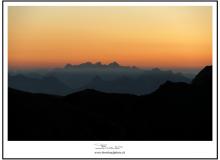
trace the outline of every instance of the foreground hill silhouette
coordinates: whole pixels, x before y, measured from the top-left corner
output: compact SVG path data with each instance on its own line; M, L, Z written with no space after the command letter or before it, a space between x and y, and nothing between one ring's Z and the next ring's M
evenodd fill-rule
M182 82L174 82L168 81L160 86L156 91L148 95L138 96L127 94L106 93L90 89L88 89L65 96L57 96L42 94L34 94L9 88L8 103L8 139L11 140L121 140L176 140L180 141L187 140L203 140L205 141L212 140L212 66L207 66L196 76L190 84Z

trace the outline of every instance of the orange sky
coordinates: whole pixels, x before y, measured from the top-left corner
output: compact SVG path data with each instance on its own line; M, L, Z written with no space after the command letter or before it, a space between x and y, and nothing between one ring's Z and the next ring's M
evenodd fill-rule
M176 6L168 7L162 6L120 7L106 6L96 7L92 6L48 7L31 7L11 6L9 9L9 68L34 68L57 67L62 66L67 63L77 64L88 61L95 62L100 61L104 63L109 63L112 61L116 61L123 65L134 65L140 67L155 67L194 68L198 68L212 63L212 42L211 7L204 7Z

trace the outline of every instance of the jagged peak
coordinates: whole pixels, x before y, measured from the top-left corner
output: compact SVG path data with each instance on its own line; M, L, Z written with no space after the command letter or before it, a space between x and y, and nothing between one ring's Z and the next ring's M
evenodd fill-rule
M100 61L98 61L95 63L94 63L87 61L87 62L76 65L68 63L69 64L64 65L64 68L68 69L71 68L81 68L79 67L86 68L99 68L97 67L104 68L126 68L135 69L139 69L135 66L123 66L118 63L119 62L114 61L108 64L104 64Z
M115 61L114 61L107 66L118 67L121 65Z
M162 71L158 68L152 68L152 71L157 72Z

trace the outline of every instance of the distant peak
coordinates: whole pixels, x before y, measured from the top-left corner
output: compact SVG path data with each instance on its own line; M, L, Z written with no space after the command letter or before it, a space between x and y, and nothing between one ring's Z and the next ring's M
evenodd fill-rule
M72 64L69 64L69 63L64 66L64 68L68 69L71 68L122 68L127 69L125 68L130 69L139 69L135 66L123 66L118 63L119 62L114 61L108 64L103 64L103 63L99 61L95 63L89 62L90 61L76 65Z
M156 71L157 72L162 71L158 68L154 68L151 70L155 72Z
M84 63L78 65L80 66L89 66L94 65L90 62L86 62Z
M98 65L102 65L102 63L101 62L97 62L94 64Z
M71 68L73 66L71 64L67 64L63 67L66 68Z
M107 66L114 67L119 67L120 66L119 63L118 63L114 61L114 62L111 63Z

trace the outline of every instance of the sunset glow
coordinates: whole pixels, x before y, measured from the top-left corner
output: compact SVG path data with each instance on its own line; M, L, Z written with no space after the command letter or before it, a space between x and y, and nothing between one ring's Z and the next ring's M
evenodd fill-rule
M100 61L104 63L108 63L116 61L123 65L143 67L152 67L197 68L212 64L212 11L211 7L207 7L173 6L169 7L161 6L143 6L137 7L127 6L121 7L111 6L102 6L96 7L92 6L46 7L22 7L16 6L14 7L9 7L9 18L8 22L9 32L9 44L8 48L9 52L9 68L34 68L57 67L65 65L66 63L77 64L89 61L94 62Z

